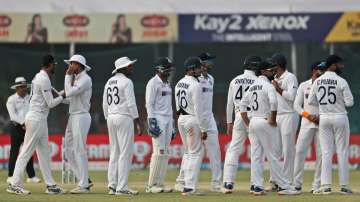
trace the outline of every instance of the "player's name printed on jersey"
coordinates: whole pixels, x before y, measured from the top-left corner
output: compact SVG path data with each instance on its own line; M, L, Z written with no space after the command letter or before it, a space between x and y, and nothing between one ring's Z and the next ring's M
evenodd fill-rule
M177 87L180 88L188 89L189 88L189 84L180 82L180 83L177 84Z
M337 80L331 79L318 79L317 81L317 85L337 85Z
M262 90L263 86L264 85L253 85L255 86L251 86L248 91L249 91L249 92Z
M253 84L255 80L251 79L243 78L239 79L235 79L235 84L245 84L252 85Z
M109 83L109 85L113 85L117 84L117 80L110 80Z

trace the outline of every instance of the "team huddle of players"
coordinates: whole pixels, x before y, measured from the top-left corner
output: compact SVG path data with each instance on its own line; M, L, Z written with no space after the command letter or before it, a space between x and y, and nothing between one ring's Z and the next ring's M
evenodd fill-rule
M182 141L184 150L180 171L174 189L184 195L203 195L196 189L201 165L205 150L209 158L212 172L210 190L214 192L232 193L235 185L239 156L248 137L251 144L251 169L250 194L262 195L271 190L281 195L296 195L302 192L304 164L307 151L314 139L316 146L316 168L311 193L316 194L328 194L332 193L331 184L332 157L335 148L338 158L341 193L346 194L353 193L348 185L349 172L348 151L350 131L346 108L354 104L353 97L346 81L339 76L344 67L342 58L336 55L331 55L323 62L316 62L311 67L311 78L299 85L296 76L288 71L286 58L280 53L274 54L271 58L263 59L257 56L247 56L244 62L244 73L235 77L230 83L226 108L227 126L227 134L232 135L231 142L227 148L223 172L221 166L221 159L217 127L212 110L214 78L208 73L214 67L215 56L208 53L203 53L196 57L190 57L184 62L185 76L175 84L174 94L168 80L175 67L169 58L159 58L154 66L155 74L146 85L146 105L149 134L152 138L153 150L150 165L149 177L146 189L147 193L171 193L173 189L165 186L165 178L169 156L169 146L176 133L172 104L172 98L175 97L177 125ZM64 91L59 92L52 88L49 77L55 67L53 59L50 66L45 65L32 82L32 96L30 100L30 108L25 119L26 134L23 147L16 162L15 171L7 191L16 194L27 194L31 192L23 188L21 175L36 147L40 165L47 187L46 192L50 194L60 194L66 192L52 180L49 162L49 153L46 148L47 138L47 125L46 120L49 110L62 102L70 104L69 111L70 116L65 136L66 154L71 168L79 181L78 186L69 192L76 194L88 193L93 185L88 175L86 149L86 138L91 120L89 113L91 92L91 78L85 73L91 69L82 55L75 55L66 61L69 65L65 79ZM112 72L112 76L106 83L103 95L103 109L108 128L110 145L110 157L108 171L108 187L110 195L137 195L139 191L128 188L128 180L133 152L134 134L138 134L141 130L135 97L133 82L128 78L132 73L136 60L132 60L127 57L121 57L115 61L115 68ZM263 174L265 159L270 167L270 188L265 190ZM299 117L301 117L300 131L296 140Z

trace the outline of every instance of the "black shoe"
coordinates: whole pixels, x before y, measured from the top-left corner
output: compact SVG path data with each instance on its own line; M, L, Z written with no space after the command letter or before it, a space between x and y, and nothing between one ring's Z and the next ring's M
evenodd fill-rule
M85 188L88 189L90 192L90 188L94 186L94 185L90 178L88 178L88 185L89 183L88 187Z
M254 186L254 190L252 194L255 195L264 195L265 194L265 190L264 189L260 187Z
M340 191L341 194L353 194L352 190L350 188L346 187L342 187Z
M225 182L224 184L224 188L230 190L232 190L234 186L234 183L230 182Z
M256 186L252 185L251 184L250 191L251 194L254 193L255 187Z
M295 187L296 192L297 191L301 191L302 189L302 187Z

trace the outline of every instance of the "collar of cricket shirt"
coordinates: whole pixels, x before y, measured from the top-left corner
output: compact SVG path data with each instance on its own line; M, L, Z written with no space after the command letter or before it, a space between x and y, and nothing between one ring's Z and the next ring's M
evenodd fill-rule
M255 72L250 70L244 70L244 73L247 74L255 75Z
M80 73L75 75L75 79L77 79L81 77L82 77L82 75L86 74L86 71L84 70L80 72Z
M263 80L269 83L270 83L270 81L266 76L260 75L258 78Z

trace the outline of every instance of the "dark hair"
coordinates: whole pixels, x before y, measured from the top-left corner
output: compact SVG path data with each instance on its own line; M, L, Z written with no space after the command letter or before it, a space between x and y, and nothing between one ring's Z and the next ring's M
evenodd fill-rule
M327 57L326 62L326 67L328 68L333 64L340 63L338 62L343 62L343 60L340 56L336 55L331 55Z
M280 53L276 53L272 55L271 59L273 64L275 64L279 66L284 69L286 69L287 62L286 57L282 54Z
M31 31L33 32L35 29L35 20L37 17L41 17L40 14L35 14L32 16L31 25Z

